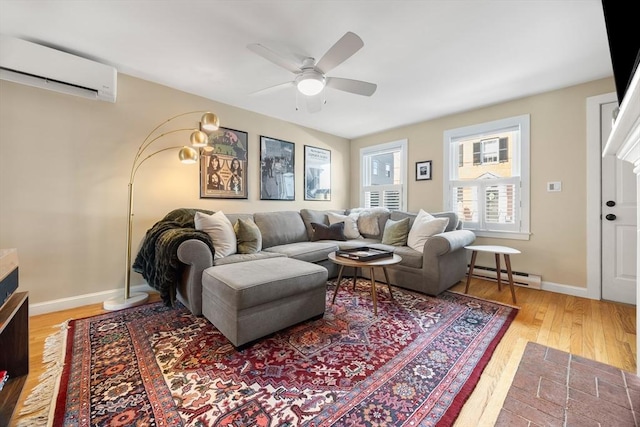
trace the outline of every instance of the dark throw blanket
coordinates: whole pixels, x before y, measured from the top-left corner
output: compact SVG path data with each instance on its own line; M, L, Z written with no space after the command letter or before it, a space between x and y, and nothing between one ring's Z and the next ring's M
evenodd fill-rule
M150 286L159 291L163 302L168 306L173 306L175 301L177 285L180 277L183 264L178 260L177 253L178 246L186 240L193 239L201 240L209 246L213 254L214 250L210 237L204 232L195 229L194 218L196 211L210 213L210 211L198 209L177 209L172 211L147 231L145 238L132 266L134 271L141 274Z

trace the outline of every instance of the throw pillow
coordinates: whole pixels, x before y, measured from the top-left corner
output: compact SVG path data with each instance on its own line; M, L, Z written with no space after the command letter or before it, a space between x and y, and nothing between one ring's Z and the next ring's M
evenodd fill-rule
M328 212L327 214L330 225L341 222L344 222L344 234L347 239L357 239L362 237L358 229L357 221L358 217L358 214L343 215L331 212Z
M237 252L237 241L233 226L229 220L221 210L211 215L200 212L196 212L194 219L196 229L206 232L210 237L215 250L214 259L219 259Z
M410 219L408 217L397 221L394 221L390 219L386 221L385 227L383 232L382 243L384 244L396 246L406 246L409 230Z
M424 248L424 245L428 237L444 232L449 222L449 218L437 218L421 209L415 219L407 238L407 245L417 251L422 252Z
M345 241L346 239L344 232L344 222L337 223L327 226L323 224L312 222L311 225L313 229L312 241L325 240L334 240Z
M358 214L358 218L357 222L359 231L364 237L379 237L381 233L379 224L381 215L389 215L389 210L386 208L356 208L351 210L350 214L356 213Z
M253 221L239 218L234 225L234 229L237 239L237 252L241 254L250 254L260 252L262 247L262 238L260 230Z

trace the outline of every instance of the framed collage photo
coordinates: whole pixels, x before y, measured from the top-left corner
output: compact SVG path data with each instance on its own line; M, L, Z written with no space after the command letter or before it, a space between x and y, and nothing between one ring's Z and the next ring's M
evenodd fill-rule
M260 136L260 200L285 200L290 201L295 200L295 147L294 143L280 140L264 136Z
M421 162L416 162L416 180L432 180L432 161L423 161Z
M247 132L222 127L209 135L208 145L200 149L200 198L248 199L247 183L248 157Z
M304 172L305 192L304 199L308 200L327 201L331 200L331 151L325 149L304 145Z

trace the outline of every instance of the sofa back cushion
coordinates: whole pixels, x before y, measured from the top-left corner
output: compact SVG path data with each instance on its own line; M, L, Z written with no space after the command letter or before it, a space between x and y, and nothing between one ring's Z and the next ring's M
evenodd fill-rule
M322 210L300 209L300 215L304 223L307 233L308 239L311 240L313 236L313 229L310 223L315 223L327 225L330 225L327 214L329 212L343 214L346 212L343 210Z
M462 224L459 220L457 213L453 212L440 212L436 213L430 214L437 218L449 218L448 224L445 230L445 232L451 231L462 228Z
M260 230L262 238L262 248L268 248L274 246L305 241L310 241L305 225L299 212L295 211L279 211L277 212L269 212L255 213L253 216L254 221Z

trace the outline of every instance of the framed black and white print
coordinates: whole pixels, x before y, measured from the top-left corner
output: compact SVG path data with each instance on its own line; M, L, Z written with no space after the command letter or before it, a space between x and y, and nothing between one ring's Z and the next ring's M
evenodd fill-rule
M432 180L432 161L426 161L416 162L416 180Z
M222 127L209 135L208 145L200 149L200 198L226 198L247 199L248 195L247 186L248 155L247 132Z
M331 201L331 151L325 149L304 145L304 169L305 191L304 200Z
M295 147L294 143L264 136L260 136L260 200L283 200L290 201L295 200Z

